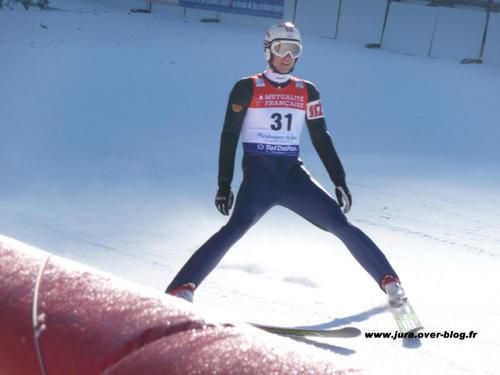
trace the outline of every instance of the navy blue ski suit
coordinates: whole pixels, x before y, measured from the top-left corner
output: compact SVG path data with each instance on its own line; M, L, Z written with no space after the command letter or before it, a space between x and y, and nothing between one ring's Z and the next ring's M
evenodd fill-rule
M397 278L397 275L382 252L372 240L358 228L348 221L338 204L308 173L297 153L269 154L258 152L244 144L243 169L243 179L236 198L234 209L229 221L194 253L167 288L167 293L184 284L192 282L198 286L218 264L229 249L273 206L278 205L288 208L318 227L335 235L342 241L362 267L369 273L379 286L383 278L388 275ZM238 141L249 105L255 99L254 94L256 77L239 80L231 91L221 138L218 181L220 188L230 189L234 171L234 160ZM324 118L306 119L312 142L331 178L335 185L346 187L344 170L329 135ZM259 74L257 84L285 87L297 81L292 79L280 84L271 80L264 74ZM307 81L301 81L306 85L308 102L319 102L319 93L313 84Z

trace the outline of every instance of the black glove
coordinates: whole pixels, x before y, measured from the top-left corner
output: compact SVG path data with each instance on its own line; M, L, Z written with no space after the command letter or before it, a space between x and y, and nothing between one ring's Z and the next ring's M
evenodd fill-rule
M233 193L231 190L230 186L228 187L219 187L215 200L215 204L219 212L224 215L228 216L233 205L234 197Z
M345 215L349 212L352 205L352 197L350 192L345 182L342 183L338 185L337 185L335 190L336 196L338 203L342 210Z

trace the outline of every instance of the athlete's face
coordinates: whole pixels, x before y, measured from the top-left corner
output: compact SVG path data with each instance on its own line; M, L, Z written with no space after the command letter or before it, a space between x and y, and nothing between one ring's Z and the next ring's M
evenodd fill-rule
M286 57L282 57L275 55L272 56L272 64L275 69L278 73L285 74L287 74L291 72L295 64L296 60L296 59L290 56L290 54L288 54L284 56Z

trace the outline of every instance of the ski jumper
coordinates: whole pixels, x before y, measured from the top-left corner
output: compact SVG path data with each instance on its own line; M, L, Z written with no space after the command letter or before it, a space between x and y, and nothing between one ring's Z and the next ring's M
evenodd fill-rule
M335 235L344 243L354 257L379 285L386 275L397 276L385 256L372 240L358 228L349 222L336 201L311 177L299 157L300 135L305 124L308 128L313 144L335 185L345 185L345 173L327 130L320 99L319 93L312 83L290 76L281 82L272 81L273 73L268 71L238 81L231 92L221 137L218 181L220 187L230 187L234 171L234 162L238 139L242 141L244 150L243 163L243 179L237 195L233 212L228 222L192 255L168 287L167 292L187 283L195 283L197 287L218 264L229 249L273 206L278 205L288 208L318 227Z

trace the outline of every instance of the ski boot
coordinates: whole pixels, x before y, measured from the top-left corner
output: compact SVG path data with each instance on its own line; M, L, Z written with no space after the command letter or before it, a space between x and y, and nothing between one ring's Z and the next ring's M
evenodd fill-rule
M192 282L188 282L190 283L183 284L178 287L173 289L169 291L167 291L167 294L175 296L183 299L187 301L192 303L193 301L194 295L194 291L196 288L196 284Z
M403 333L415 332L423 328L414 310L410 304L404 290L401 286L399 281L396 277L388 275L382 281L381 285L388 297L388 302L392 313L396 321L399 331Z

